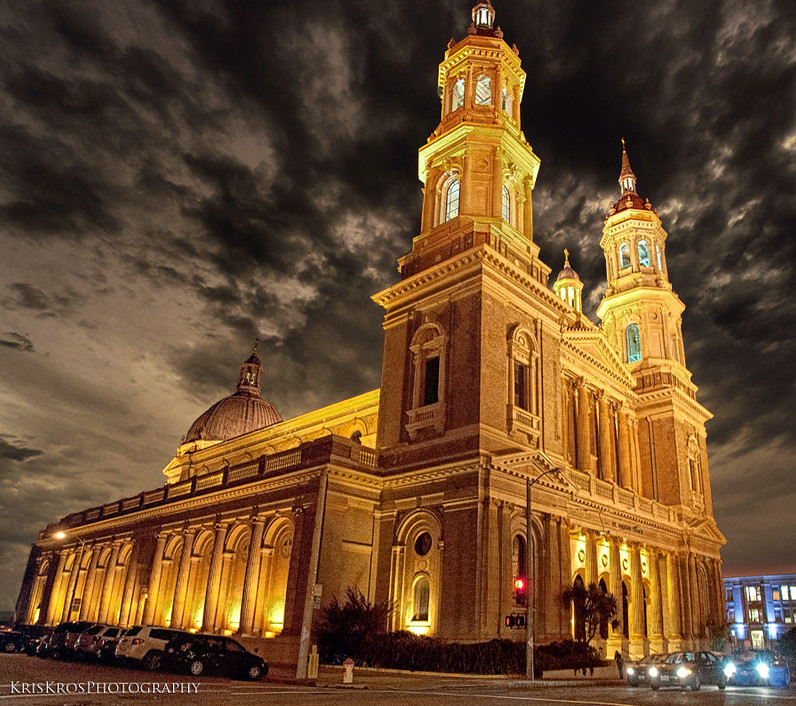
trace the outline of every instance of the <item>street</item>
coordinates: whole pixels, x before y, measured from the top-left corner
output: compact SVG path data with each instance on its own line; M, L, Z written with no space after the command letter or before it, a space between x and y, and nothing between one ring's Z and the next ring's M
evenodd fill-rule
M713 687L705 687L696 693L670 689L654 692L647 688L634 688L618 683L557 682L530 687L522 682L506 678L433 675L380 672L361 670L356 675L354 688L343 688L341 671L332 669L322 669L316 686L301 686L264 681L257 683L241 682L213 676L195 678L158 672L152 673L126 668L47 660L15 654L0 656L0 703L11 704L82 706L109 706L115 704L201 704L207 706L277 703L281 706L352 704L382 706L426 705L453 706L491 706L527 704L534 706L560 706L586 704L593 706L677 706L681 704L698 704L706 706L758 706L769 705L796 706L796 688L793 684L786 690L729 686L724 693Z

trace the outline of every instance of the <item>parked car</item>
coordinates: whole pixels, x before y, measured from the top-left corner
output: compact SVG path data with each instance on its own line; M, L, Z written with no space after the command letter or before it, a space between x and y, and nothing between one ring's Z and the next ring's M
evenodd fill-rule
M103 639L106 638L110 639L117 638L122 631L122 628L103 624L96 624L81 633L75 645L75 650L78 656L87 660L91 660L99 658Z
M100 643L96 651L96 657L99 661L112 662L115 658L115 650L121 637L125 632L124 628L118 627L114 627L105 632L101 637Z
M702 684L712 684L723 690L727 683L727 677L724 671L724 663L716 654L706 651L670 653L661 663L648 667L648 680L652 689L657 690L662 686L678 686L684 690L690 687L693 692L699 690Z
M626 670L627 680L630 686L636 687L640 684L648 685L648 671L649 667L656 665L663 661L668 655L664 654L655 654L646 656L637 661L628 663Z
M163 667L175 671L181 671L197 676L207 673L225 674L233 677L257 681L268 673L269 666L263 659L247 650L236 641L230 638L213 635L190 634L174 638L166 647L163 662Z
M56 627L51 635L47 644L47 656L57 659L65 658L74 655L74 647L78 637L82 632L94 624L89 621L71 621L60 624Z
M26 654L30 656L35 656L41 644L48 641L53 630L51 627L43 626L26 626L26 630L28 637L23 649Z
M124 635L120 638L115 650L115 654L118 659L128 661L133 661L145 669L152 671L160 668L163 653L167 643L176 636L186 634L186 631L156 626L133 626L125 631Z
M727 662L724 670L731 684L742 685L759 685L785 688L790 684L791 676L787 661L777 652L770 650L748 650L737 657Z
M23 650L28 638L26 634L20 631L11 629L4 629L0 631L0 652L9 653L19 652Z

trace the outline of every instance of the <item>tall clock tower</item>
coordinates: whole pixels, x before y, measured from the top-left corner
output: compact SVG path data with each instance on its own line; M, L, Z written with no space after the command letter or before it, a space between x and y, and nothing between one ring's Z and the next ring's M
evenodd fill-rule
M681 324L685 306L674 291L668 277L665 249L667 234L656 209L638 194L636 181L623 140L622 160L619 178L620 196L606 215L601 242L606 261L607 289L597 311L609 341L635 377L639 403L638 409L641 482L643 494L666 504L689 505L712 514L707 464L705 423L713 416L696 399L697 388L685 363Z

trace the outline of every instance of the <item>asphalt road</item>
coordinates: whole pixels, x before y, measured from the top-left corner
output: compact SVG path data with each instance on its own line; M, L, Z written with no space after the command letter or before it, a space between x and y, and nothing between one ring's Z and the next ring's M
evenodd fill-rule
M162 673L148 673L126 668L47 660L21 655L0 655L0 704L22 704L33 706L111 706L118 704L164 705L199 704L203 706L243 706L267 704L282 706L321 706L341 704L384 706L558 706L577 705L602 706L673 706L697 704L707 706L796 706L796 684L785 690L762 688L729 687L723 693L715 687L705 687L696 693L670 689L653 692L647 688L634 689L620 684L588 684L582 683L528 686L510 679L380 673L364 673L357 676L356 688L342 688L340 671L323 670L315 687L268 682L250 683L209 676L196 678Z

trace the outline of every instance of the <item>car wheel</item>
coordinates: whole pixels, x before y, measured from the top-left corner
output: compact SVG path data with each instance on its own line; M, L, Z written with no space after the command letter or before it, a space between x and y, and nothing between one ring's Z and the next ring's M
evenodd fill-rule
M695 674L692 680L691 687L692 691L699 691L701 686L701 683L698 675Z
M263 671L260 665L253 665L249 667L246 673L246 679L253 681L257 681L261 679L263 675L262 673Z
M148 671L156 671L160 669L162 661L162 654L157 651L151 651L145 655L142 661L143 668Z
M629 681L628 682L631 687L638 687L639 682L637 678L631 678L627 680Z
M62 655L61 651L59 649L55 649L50 651L49 655L52 659L56 660L60 660Z
M652 690L656 691L659 690L660 686L658 683L651 683L650 685L652 689Z
M201 659L195 659L190 662L189 667L189 673L194 676L200 676L205 670L205 666Z
M13 641L9 640L4 643L2 647L3 652L8 653L12 653L17 652L16 645Z
M726 687L727 683L727 679L726 675L722 673L719 677L717 684L720 690L724 690Z

